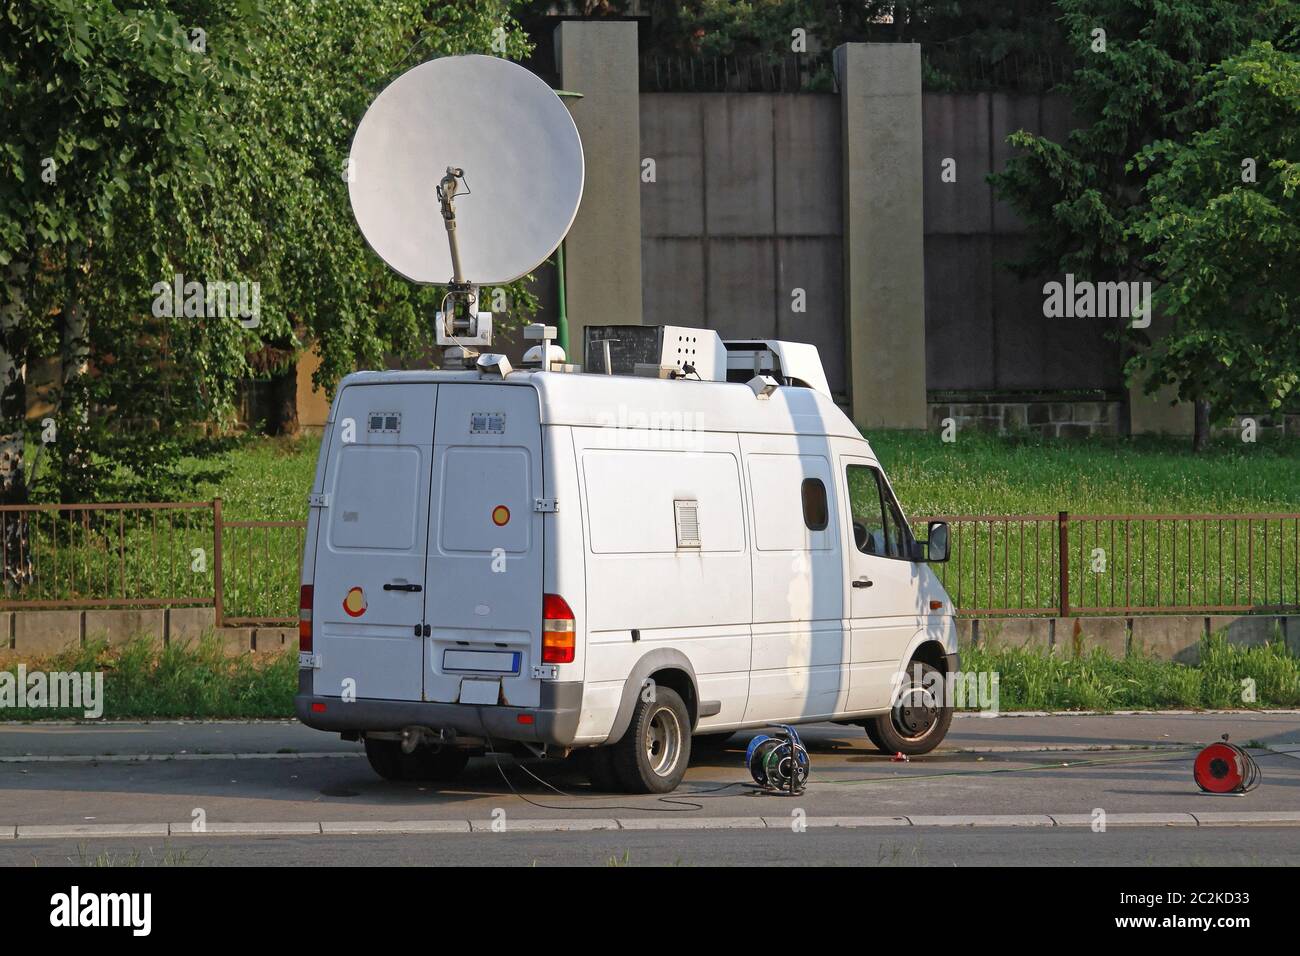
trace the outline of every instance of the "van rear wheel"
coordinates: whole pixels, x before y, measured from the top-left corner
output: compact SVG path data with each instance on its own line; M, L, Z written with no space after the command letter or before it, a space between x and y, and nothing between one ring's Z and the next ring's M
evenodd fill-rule
M446 782L456 778L465 768L469 759L468 751L447 747L437 749L422 745L410 754L402 752L400 741L366 737L365 742L366 755L373 770L386 780Z
M623 736L610 750L615 775L628 793L669 793L679 785L689 764L691 741L689 714L680 696L670 688L658 684L650 701L638 697L629 727Z
M886 753L910 756L922 755L935 749L947 733L953 717L951 706L943 706L943 673L928 663L914 661L908 664L907 673L908 677L892 704L890 712L864 721L863 725L873 744ZM919 665L921 669L920 682L916 677L913 669Z

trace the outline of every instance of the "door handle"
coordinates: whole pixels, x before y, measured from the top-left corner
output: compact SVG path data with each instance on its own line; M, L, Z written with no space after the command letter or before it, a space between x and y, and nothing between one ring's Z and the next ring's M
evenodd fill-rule
M421 592L422 586L418 584L407 584L385 583L382 589L386 591Z
M868 588L873 586L873 582L869 578L864 576L853 581L851 585L855 588Z

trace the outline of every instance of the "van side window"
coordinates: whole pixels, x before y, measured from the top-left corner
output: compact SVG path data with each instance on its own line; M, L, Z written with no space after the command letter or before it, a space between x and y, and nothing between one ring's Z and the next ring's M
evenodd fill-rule
M801 493L804 521L808 530L819 531L826 529L828 522L828 510L826 488L823 482L817 478L805 478L801 486Z
M910 531L903 518L902 513L879 470L870 466L848 465L846 473L855 544L859 550L866 554L905 559L911 554Z

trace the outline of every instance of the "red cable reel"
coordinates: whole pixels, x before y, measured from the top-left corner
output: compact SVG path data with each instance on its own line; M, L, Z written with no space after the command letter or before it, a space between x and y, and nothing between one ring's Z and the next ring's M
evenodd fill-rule
M1228 742L1228 735L1224 734L1222 741L1206 746L1195 758L1193 770L1194 781L1202 792L1214 794L1243 794L1255 788L1260 780L1260 772L1253 758L1243 748Z

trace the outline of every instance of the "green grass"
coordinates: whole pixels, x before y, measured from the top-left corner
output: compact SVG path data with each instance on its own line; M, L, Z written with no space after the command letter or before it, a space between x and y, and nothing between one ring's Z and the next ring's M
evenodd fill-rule
M306 499L311 487L320 440L318 436L305 435L291 439L262 438L250 441L222 457L222 463L229 467L220 482L204 482L196 488L194 499L210 499L219 495L223 501L223 515L230 519L265 520L305 520L307 509Z
M1059 655L1036 649L964 647L961 654L962 672L988 672L1000 674L998 705L1001 711L1028 710L1229 709L1290 708L1300 706L1300 660L1279 643L1250 647L1232 646L1219 634L1202 642L1200 664L1194 667L1138 655L1117 659L1099 648L1078 656ZM1255 681L1255 702L1243 702L1242 681L1245 677Z
M1078 513L1238 513L1260 511L1300 511L1300 440L1263 439L1254 445L1223 439L1202 455L1192 455L1184 438L1097 439L1076 441L961 433L953 444L930 432L871 430L867 434L908 514L1045 514L1065 510ZM220 483L200 486L196 499L221 495L227 517L267 520L303 519L320 439L306 436L296 439L264 439L251 442L225 456L231 470Z
M1229 440L1217 441L1204 455L1191 454L1187 438L1096 439L1076 441L959 432L955 443L944 443L936 433L873 430L866 433L908 515L953 514L982 515L1080 513L1240 513L1264 511L1300 511L1300 440L1261 440L1253 445Z
M139 639L114 646L98 640L45 658L24 661L28 671L104 672L104 719L205 718L282 718L292 716L298 677L296 653L286 653L269 657L244 654L229 657L219 642L209 639L187 644L174 644L160 649L148 640ZM21 720L82 718L82 710L57 709L7 708L2 712L4 719ZM0 670L16 675L18 660L6 660Z
M1279 643L1250 647L1232 646L1220 635L1204 641L1199 665L1194 667L1135 655L1119 660L1098 649L1075 657L1026 649L964 648L962 671L999 673L999 710L1255 709L1300 707L1300 660ZM247 654L229 657L215 641L160 649L145 640L116 646L94 643L44 659L27 661L28 671L105 671L105 719L230 718L285 718L293 715L292 700L297 688L297 660L291 652L266 659ZM30 709L4 711L6 719L30 720L80 718L80 712ZM1242 679L1255 681L1255 702L1242 701ZM16 672L16 659L0 667L0 671Z

